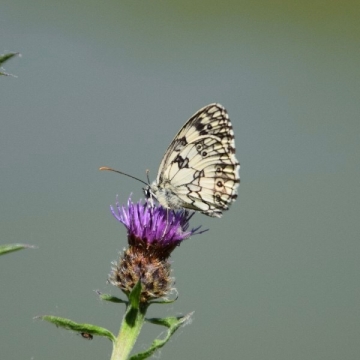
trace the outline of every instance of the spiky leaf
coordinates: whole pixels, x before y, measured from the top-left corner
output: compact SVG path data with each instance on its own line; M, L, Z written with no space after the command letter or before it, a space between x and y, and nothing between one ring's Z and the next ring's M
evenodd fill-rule
M122 303L127 304L128 302L124 300L117 297L113 296L109 294L103 294L99 291L96 291L99 296L102 300L111 302L116 303Z
M133 355L129 360L142 360L148 358L154 354L157 350L164 346L179 327L187 323L190 319L193 313L192 312L182 317L171 317L160 319L162 318L157 318L147 319L147 321L156 324L166 326L168 329L167 333L164 339L155 339L151 345L149 349L144 352Z
M19 53L9 53L7 54L1 54L0 57L0 70L2 65L2 64L6 62L8 60L17 55L19 55ZM5 72L0 71L0 75L6 76L10 76L12 75Z
M7 244L3 245L0 245L0 255L2 255L11 252L17 251L22 249L31 248L35 248L35 247L30 245L24 244Z
M84 333L92 335L106 337L113 342L116 340L115 336L108 330L104 328L95 325L83 323L77 323L69 319L53 316L48 315L40 316L35 318L40 319L50 322L58 327L61 327L67 330L71 330L80 333Z

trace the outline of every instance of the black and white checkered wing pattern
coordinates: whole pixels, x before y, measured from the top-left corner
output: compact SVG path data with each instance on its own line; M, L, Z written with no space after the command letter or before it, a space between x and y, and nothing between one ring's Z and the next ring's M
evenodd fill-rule
M175 137L165 154L160 166L156 181L153 186L155 197L167 208L186 208L201 212L210 216L221 217L223 211L228 209L231 202L237 198L237 188L240 182L239 175L240 166L235 156L235 146L234 135L231 123L225 108L218 104L210 104L200 110L188 120Z

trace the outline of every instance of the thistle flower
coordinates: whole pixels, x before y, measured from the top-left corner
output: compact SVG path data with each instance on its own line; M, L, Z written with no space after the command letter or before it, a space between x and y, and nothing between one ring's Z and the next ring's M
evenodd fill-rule
M141 302L146 302L152 299L166 297L170 292L173 280L170 276L170 263L168 260L172 251L184 240L193 235L199 234L205 231L198 231L200 227L189 230L189 222L194 214L184 210L175 211L166 209L159 205L154 207L148 202L143 202L133 203L129 197L127 206L120 206L117 198L115 210L112 206L111 211L115 218L125 226L127 230L129 247L124 252L117 263L113 263L112 271L109 278L109 282L118 287L128 296L140 278L142 286Z
M91 340L95 335L106 337L112 341L113 346L111 360L146 359L150 357L167 343L176 330L189 322L192 313L182 316L169 316L162 318L146 318L146 314L150 305L154 303L166 304L175 301L166 298L172 289L173 280L170 276L171 272L169 257L174 249L191 236L205 231L199 231L200 227L189 230L189 222L193 215L189 212L184 210L174 211L165 209L160 206L153 206L146 202L133 203L129 198L127 205L120 206L117 199L115 209L111 206L111 211L116 219L124 225L127 230L129 247L120 254L119 260L113 263L112 271L109 276L109 282L123 291L127 297L127 301L107 294L99 294L103 300L119 303L125 303L126 310L117 336L105 328L92 324L75 322L70 319L46 315L41 318L63 328L77 332L84 338ZM164 337L155 339L148 349L130 357L132 351L145 321L154 324L166 327L167 330ZM164 298L159 301L151 301L160 298Z

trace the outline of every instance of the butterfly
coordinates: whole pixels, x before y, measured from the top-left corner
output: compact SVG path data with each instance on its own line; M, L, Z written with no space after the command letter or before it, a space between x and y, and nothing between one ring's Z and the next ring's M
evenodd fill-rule
M111 170L134 178L146 184L144 191L146 198L155 198L159 204L168 209L179 209L183 208L199 212L212 217L221 217L223 211L228 210L230 205L237 197L237 188L240 182L239 171L240 165L235 156L235 145L233 128L226 110L222 105L214 103L206 106L196 112L183 126L170 144L161 162L156 179L153 183L148 184L132 176L107 167L100 168L100 170Z

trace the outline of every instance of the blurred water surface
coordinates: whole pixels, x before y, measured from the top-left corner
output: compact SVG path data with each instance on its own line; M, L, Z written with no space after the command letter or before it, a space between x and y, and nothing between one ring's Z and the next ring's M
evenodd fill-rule
M126 231L112 218L108 208L118 193L120 202L125 202L132 191L134 201L143 196L140 184L128 178L97 171L99 166L111 166L145 179L145 169L150 169L150 177L154 178L163 153L176 132L195 111L211 102L219 102L228 109L235 131L241 178L238 200L220 221L196 214L192 225L202 224L211 231L186 242L173 253L173 267L180 298L174 305L150 308L149 316L167 316L196 310L193 323L181 330L161 352L162 359L218 359L224 357L239 359L357 359L359 352L359 275L360 149L359 144L360 36L359 9L355 2L292 1L264 2L228 1L223 2L207 1L47 1L2 0L0 7L0 52L19 51L23 55L6 63L4 68L18 78L1 77L0 152L0 243L24 242L37 245L39 249L22 251L1 257L0 359L105 359L110 357L110 343L102 338L84 342L81 337L33 320L35 315L50 314L101 325L117 333L124 308L98 301L94 289L119 294L105 284L111 263L126 244ZM148 324L137 345L137 351L144 349L162 330Z

